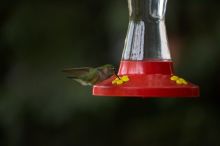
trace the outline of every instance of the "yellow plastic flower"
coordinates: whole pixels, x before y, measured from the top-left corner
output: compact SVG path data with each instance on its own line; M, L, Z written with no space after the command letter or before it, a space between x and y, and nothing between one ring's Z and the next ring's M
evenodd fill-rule
M170 78L172 81L176 81L179 77L177 76L173 76Z
M119 80L115 83L118 85L120 85L124 83L123 80Z
M129 81L129 79L127 75L123 76L122 75L121 80L123 80L125 82Z
M176 84L182 85L180 84L182 84L181 80L176 80Z
M129 81L129 77L127 75L123 75L125 76L122 76L118 78L118 77L113 80L112 83L113 84L120 85L124 84L124 83ZM120 79L119 80L119 78L120 78Z
M183 84L187 85L188 84L187 81L182 78L177 79Z
M117 82L119 79L120 78L116 78L116 79L112 81L112 84L117 84Z
M169 79L176 82L176 84L180 85L184 84L182 85L187 85L189 83L187 81L182 78L180 78L177 76L173 76Z

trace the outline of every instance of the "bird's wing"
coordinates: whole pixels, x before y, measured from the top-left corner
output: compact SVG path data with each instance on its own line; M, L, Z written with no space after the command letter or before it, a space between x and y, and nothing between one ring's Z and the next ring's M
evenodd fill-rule
M82 76L84 76L90 72L91 68L89 67L85 67L81 68L68 68L63 70L64 73L66 73L68 78L78 78Z
M93 85L89 82L84 81L80 79L76 79L76 77L74 80L84 86L91 86Z
M65 72L67 74L67 78L73 79L74 80L84 86L88 85L92 86L93 85L99 80L99 75L98 77L97 70L94 68L88 67L84 67L82 68L72 68L64 69L63 72Z

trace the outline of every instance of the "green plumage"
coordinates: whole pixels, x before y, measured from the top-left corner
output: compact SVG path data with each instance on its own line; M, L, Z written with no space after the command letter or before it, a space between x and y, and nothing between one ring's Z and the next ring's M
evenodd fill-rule
M68 68L63 70L67 75L67 77L74 80L82 85L87 86L85 85L89 85L91 86L108 78L115 74L115 71L113 66L108 64L100 67L94 68L90 67L74 68Z

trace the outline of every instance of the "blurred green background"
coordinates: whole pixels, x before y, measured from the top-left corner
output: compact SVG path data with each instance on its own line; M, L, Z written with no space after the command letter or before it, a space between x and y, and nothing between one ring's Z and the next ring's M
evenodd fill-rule
M220 17L219 0L169 0L166 21L171 51L177 74L201 86L201 97L197 99L133 99L105 97L95 97L91 95L91 87L82 87L71 80L67 80L61 70L66 67L97 66L108 63L119 65L128 24L128 13L126 0L113 0L109 1L97 0L61 0L0 0L0 146L7 146L120 146L160 146L165 145L186 146L220 146L219 92L220 86Z

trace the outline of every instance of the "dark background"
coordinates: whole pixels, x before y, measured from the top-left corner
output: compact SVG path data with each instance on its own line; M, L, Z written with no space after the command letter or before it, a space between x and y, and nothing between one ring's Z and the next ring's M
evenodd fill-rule
M219 70L220 66L220 14L219 1L215 0L169 0L166 21L171 51L177 74L201 86L201 97L197 99L134 99L103 97L95 97L91 95L91 87L83 87L71 80L67 80L61 70L66 67L97 66L108 63L119 65L128 23L128 13L126 0L112 0L108 1L100 0L74 0L70 1L64 0L0 0L0 146L7 146L135 146L160 146L164 145L181 146L220 146L219 94L220 84Z

